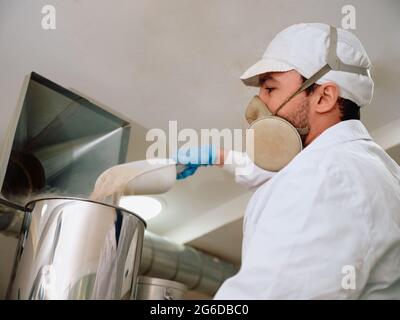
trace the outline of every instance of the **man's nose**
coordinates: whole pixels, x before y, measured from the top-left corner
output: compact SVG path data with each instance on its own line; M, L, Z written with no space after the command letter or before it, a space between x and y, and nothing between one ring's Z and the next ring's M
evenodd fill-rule
M266 109L268 109L272 114L274 111L274 110L269 104L269 99L266 94L264 89L261 87L258 95L260 99L264 104Z

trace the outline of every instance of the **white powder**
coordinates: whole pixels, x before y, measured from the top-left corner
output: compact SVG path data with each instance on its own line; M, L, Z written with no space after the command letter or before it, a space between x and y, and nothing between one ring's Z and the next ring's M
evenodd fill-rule
M126 186L128 183L130 181L139 175L141 171L125 165L119 165L110 168L101 174L97 180L93 191L90 197L91 200L110 203L114 205L118 205L121 196L122 196Z
M122 164L110 168L101 174L96 181L94 189L90 197L91 200L108 203L118 206L120 200L129 184L129 195L140 194L149 194L166 192L175 183L176 175L176 164L167 159L163 161L158 161L158 163L151 163L145 160ZM135 185L129 183L136 178ZM141 176L145 176L138 179Z

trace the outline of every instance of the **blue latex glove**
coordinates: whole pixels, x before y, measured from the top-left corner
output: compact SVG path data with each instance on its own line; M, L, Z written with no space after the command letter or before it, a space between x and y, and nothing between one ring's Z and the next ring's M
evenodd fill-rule
M183 171L177 174L177 180L183 179L194 174L198 168L198 167L202 166L215 165L216 161L217 154L215 145L205 145L198 148L193 148L179 149L177 153L173 158L176 163L186 165Z

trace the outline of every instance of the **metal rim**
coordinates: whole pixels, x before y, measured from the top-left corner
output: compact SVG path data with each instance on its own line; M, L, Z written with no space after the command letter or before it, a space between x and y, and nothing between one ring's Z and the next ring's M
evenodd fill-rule
M142 275L138 277L137 284L140 285L148 285L166 288L170 288L179 290L183 291L187 291L188 287L184 284L180 282L175 281L166 279L151 277Z
M25 206L25 210L29 210L29 206L37 202L47 200L71 200L88 202L101 205L108 207L109 207L123 211L136 217L142 222L143 222L145 228L147 228L147 224L145 220L137 214L126 209L118 206L116 206L109 204L88 199L76 197L63 197L59 196L61 197L46 197L34 199L29 201Z

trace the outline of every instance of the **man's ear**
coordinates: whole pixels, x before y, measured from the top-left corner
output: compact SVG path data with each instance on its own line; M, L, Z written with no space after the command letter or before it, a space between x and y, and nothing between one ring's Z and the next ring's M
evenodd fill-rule
M316 99L318 99L315 110L318 113L324 113L332 111L335 107L336 106L339 95L339 87L333 82L328 82L321 85L317 88L317 92Z

